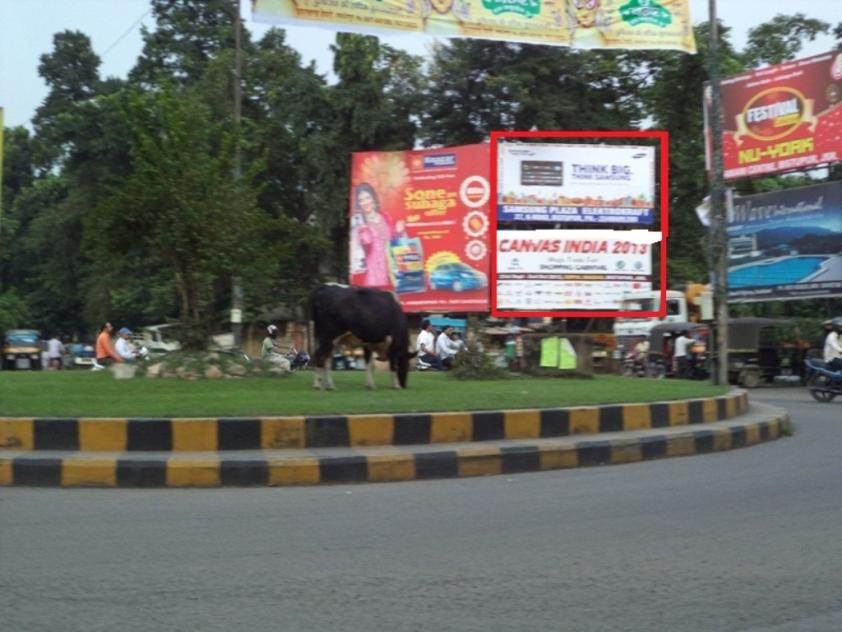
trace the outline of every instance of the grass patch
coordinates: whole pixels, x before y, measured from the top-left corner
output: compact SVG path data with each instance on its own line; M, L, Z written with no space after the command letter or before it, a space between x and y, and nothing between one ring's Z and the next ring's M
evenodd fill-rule
M362 371L333 372L338 391L323 393L312 388L313 372L299 372L282 379L257 377L239 380L150 380L146 379L116 380L107 372L22 372L2 371L0 375L0 416L43 417L170 417L267 416L511 409L668 400L721 395L728 389L703 382L598 376L589 380L524 377L497 381L472 381L450 380L442 373L411 373L407 390L397 391L389 388L390 376L385 372L376 372L377 392L364 389Z

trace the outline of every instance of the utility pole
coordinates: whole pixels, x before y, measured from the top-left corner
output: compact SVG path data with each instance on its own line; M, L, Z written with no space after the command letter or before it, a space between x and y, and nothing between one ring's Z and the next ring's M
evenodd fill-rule
M241 127L241 102L242 98L241 79L241 28L240 5L239 0L233 0L234 10L234 38L235 42L234 55L233 90L233 102L234 124L236 137L233 175L235 182L239 182L242 172L240 135ZM242 278L235 274L232 278L232 292L230 317L234 346L239 349L242 345L242 321L243 297Z
M713 374L714 383L728 384L728 304L727 299L728 287L727 234L727 216L723 173L721 93L719 67L718 28L716 13L716 0L709 0L709 74L712 92L711 96L710 119L712 142L712 160L710 178L711 223L710 240L715 310L717 370Z

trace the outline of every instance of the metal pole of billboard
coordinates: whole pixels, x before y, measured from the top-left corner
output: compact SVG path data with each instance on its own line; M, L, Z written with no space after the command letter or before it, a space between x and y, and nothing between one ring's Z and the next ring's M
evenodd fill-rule
M716 0L709 0L709 74L712 91L711 124L712 148L712 159L710 179L711 217L710 245L712 262L716 333L716 371L712 371L714 383L728 384L728 304L727 300L728 284L725 193L723 171L721 95L719 66L718 29L716 10Z
M234 54L233 93L233 113L235 130L237 135L235 140L234 175L235 182L239 182L241 175L241 145L239 136L241 120L241 31L240 0L233 0L234 16L234 39L235 43ZM242 345L242 326L243 292L241 277L235 274L232 278L232 289L230 318L234 347L239 349Z

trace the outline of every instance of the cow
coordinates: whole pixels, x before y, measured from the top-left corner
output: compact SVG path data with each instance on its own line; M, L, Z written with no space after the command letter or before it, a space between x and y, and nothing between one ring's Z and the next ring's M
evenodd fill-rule
M406 388L409 360L417 354L408 352L409 338L406 318L396 297L390 292L370 288L352 287L336 284L324 284L313 290L310 300L316 347L313 358L316 374L314 384L315 388L331 390L335 388L330 372L333 348L337 343L363 347L366 370L365 382L368 389L375 389L372 356L375 352L378 360L388 361L392 375L392 386L397 389Z

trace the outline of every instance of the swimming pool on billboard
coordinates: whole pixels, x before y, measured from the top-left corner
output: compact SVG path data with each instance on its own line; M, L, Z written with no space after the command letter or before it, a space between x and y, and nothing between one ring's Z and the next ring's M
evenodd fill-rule
M801 282L807 282L813 277L820 273L834 257L830 256L814 256L802 255L800 256L788 256L740 265L729 268L728 281L729 287L733 289L793 284Z

